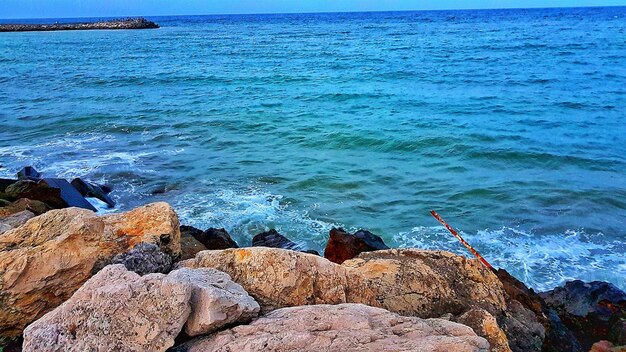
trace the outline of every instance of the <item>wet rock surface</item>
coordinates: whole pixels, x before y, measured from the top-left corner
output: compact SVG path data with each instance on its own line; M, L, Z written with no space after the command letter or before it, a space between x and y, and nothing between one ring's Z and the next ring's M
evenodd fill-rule
M380 237L366 230L360 230L353 234L347 232L340 228L334 228L330 230L329 237L323 256L333 262L340 264L347 260L351 259L364 252L389 249L389 248Z
M141 275L152 273L167 273L171 270L172 264L172 257L162 252L158 246L152 243L148 243L142 242L132 248L129 252L117 255L112 259L111 264L122 264L129 270Z
M181 231L188 233L201 243L208 249L212 250L216 250L232 248L239 248L238 244L234 241L225 229L221 228L210 228L205 231L202 231L189 226L181 226Z
M321 305L285 308L274 311L248 325L238 326L207 337L193 340L172 350L180 352L239 351L366 351L378 352L387 351L444 351L448 352L487 351L489 346L486 340L477 336L469 327L439 319L430 319L426 320L414 317L403 317L385 310L358 304L342 304L338 305Z
M547 304L557 312L563 322L576 336L586 350L594 343L601 340L610 340L626 334L622 329L626 326L622 323L626 318L626 293L609 283L597 281L587 283L578 280L568 282L563 286L540 294Z

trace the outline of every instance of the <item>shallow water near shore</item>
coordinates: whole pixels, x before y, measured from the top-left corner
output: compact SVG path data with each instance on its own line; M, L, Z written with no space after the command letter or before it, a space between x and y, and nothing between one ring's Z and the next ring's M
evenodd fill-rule
M388 245L466 251L428 213L434 208L493 264L505 268L536 289L546 289L573 278L610 281L626 290L626 8L616 8L234 16L149 17L163 28L157 30L26 33L0 33L0 176L13 176L20 167L32 164L47 176L80 177L112 184L119 211L154 201L167 201L175 207L184 223L200 227L225 227L240 244L247 245L255 233L272 227L308 248L322 250L332 225L350 229L365 228L381 235Z

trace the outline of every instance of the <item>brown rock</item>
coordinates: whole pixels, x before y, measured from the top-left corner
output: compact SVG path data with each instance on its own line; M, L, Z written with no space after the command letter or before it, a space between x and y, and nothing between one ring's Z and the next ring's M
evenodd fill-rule
M353 234L348 233L342 229L333 228L330 232L330 236L323 256L333 262L340 264L347 260L351 259L364 252L389 249L389 248L380 237L368 231L360 230Z
M248 325L239 326L207 337L193 340L173 350L175 351L198 352L221 351L296 351L300 352L335 351L370 351L375 352L396 351L443 351L448 352L487 351L489 346L486 340L475 335L469 327L439 319L431 319L425 320L413 317L403 317L385 310L358 304L342 304L338 305L321 305L286 308L274 311Z
M180 251L178 218L170 206L165 203L154 203L134 210L130 212L99 217L89 210L74 208L50 211L42 215L29 220L26 224L0 235L0 335L13 336L18 335L26 325L40 317L66 300L92 275L92 271L102 262L109 261L114 255L128 251L138 242L150 242L159 245L163 251L179 255Z
M354 259L344 262L343 266L356 269L366 277L377 298L377 306L381 307L400 314L430 318L438 317L448 313L459 315L472 308L482 308L497 317L506 307L505 298L501 283L495 275L483 266L480 262L447 252L410 249L395 249L363 253Z
M593 344L590 350L590 352L626 352L626 346L614 346L611 342L604 340L603 340Z
M52 209L43 202L24 198L21 198L16 201L5 207L0 208L0 217L2 217L17 213L26 210L30 211L36 215L40 215Z
M0 217L0 234L12 229L18 227L22 225L35 216L33 213L27 210L26 210L4 217Z
M184 267L197 268L214 268L230 275L233 280L241 285L261 306L261 310L265 312L284 307L317 304L336 304L348 302L371 304L375 303L371 292L367 287L364 277L355 270L332 263L325 259L311 254L279 249L262 247L250 247L252 248L204 251L197 254L195 258L181 262L177 265Z
M205 246L188 233L183 231L181 225L181 237L180 241L181 249L181 260L185 260L193 258L198 253L202 251L207 250L206 246Z
M486 338L490 345L489 352L510 352L511 350L506 336L499 326L496 320L490 313L483 309L477 308L478 309L473 309L453 320L470 327L478 335Z

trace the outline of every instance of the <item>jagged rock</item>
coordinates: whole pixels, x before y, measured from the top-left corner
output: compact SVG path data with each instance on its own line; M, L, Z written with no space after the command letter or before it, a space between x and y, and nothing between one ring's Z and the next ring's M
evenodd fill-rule
M184 231L188 233L205 246L208 250L215 250L233 248L238 248L237 243L233 240L225 229L210 228L205 231L199 230L190 226L181 226L181 231Z
M342 229L334 228L330 230L330 236L323 256L333 262L340 264L347 260L351 259L364 252L389 249L389 248L380 237L366 230L360 230L353 234L348 233Z
M172 267L172 258L168 255L162 252L158 246L152 243L148 243L142 242L133 247L129 252L116 255L111 262L113 264L120 264L125 265L126 269L134 272L140 275L144 275L150 273L168 273Z
M454 321L470 327L477 334L487 339L490 345L489 352L510 352L511 350L506 335L500 328L495 318L488 311L478 308L474 309L471 309L460 316L454 319Z
M89 280L64 303L27 327L24 333L23 352L70 351L163 351L174 345L174 339L181 330L191 311L189 303L193 290L191 284L163 274L150 274L142 277L135 273L126 270L123 265L112 265L106 267Z
M0 208L0 217L8 216L22 211L27 210L35 214L36 215L40 215L52 209L43 202L39 201L22 198L4 207Z
M279 233L275 229L271 229L271 230L264 232L258 234L253 237L252 242L252 246L268 247L275 248L279 248L293 250L300 250L298 245Z
M181 247L181 260L186 260L195 257L196 254L204 250L207 250L206 246L205 246L194 237L191 232L195 230L201 234L203 232L190 226L181 225L180 229L181 235L180 243Z
M76 178L70 182L73 187L84 197L94 197L106 203L110 209L111 208L115 207L115 202L107 195L111 191L109 187L105 189L101 186L96 184L89 183L79 178Z
M257 302L239 285L233 282L228 274L209 268L196 269L182 268L171 272L168 276L178 281L190 283L193 288L191 299L191 313L185 325L185 331L188 336L197 336L211 333L225 326L237 323L247 323L258 315L260 308Z
M374 352L393 351L443 351L450 352L473 351L487 351L489 346L486 340L475 335L469 327L439 319L431 319L425 320L413 317L403 317L385 310L358 304L342 304L338 305L321 305L285 308L274 311L248 325L238 326L207 337L196 339L174 349L179 352L240 351L296 351L300 352L315 351L370 351Z
M626 294L611 283L596 281L588 283L578 280L566 282L565 287L559 287L540 295L551 308L555 309L563 322L576 336L585 349L590 348L594 342L602 340L609 340L609 334L613 326L617 324L618 328L625 326L619 324L626 316ZM610 335L619 335L618 331Z
M27 324L35 320L67 299L89 278L100 263L109 261L117 254L126 252L140 242L156 243L164 253L176 256L180 254L180 236L178 219L172 208L167 203L154 203L129 212L98 217L95 213L84 209L72 208L51 211L31 219L25 224L0 235L0 335L17 336Z
M511 350L517 352L529 352L533 351L538 352L543 350L543 343L545 339L545 329L532 311L527 309L517 300L510 300L507 305L507 310L498 316L499 321L501 328L505 331Z
M34 167L28 166L27 166L18 171L17 176L18 180L24 180L24 179L37 181L41 179L42 174L37 171Z
M160 28L157 24L144 18L140 17L138 18L132 18L94 22L78 23L65 23L43 24L0 24L0 32L33 31L47 31L70 30L91 30L104 29L108 30L115 29L147 29Z
M294 251L263 247L253 247L249 248L206 251L198 253L195 258L177 263L180 267L201 268L213 268L229 274L233 280L242 286L261 305L261 309L265 312L284 307L314 304L336 304L350 302L370 304L375 304L372 293L367 287L364 277L354 269L345 267L332 263L325 259L317 256Z
M545 339L543 340L542 351L558 351L581 352L584 350L575 336L562 322L554 310L549 308L541 297L531 289L511 275L504 269L499 269L496 274L502 283L504 289L511 300L515 300L519 302L526 308L535 313L537 320L544 327L545 335Z
M27 210L26 210L4 217L0 217L0 234L12 229L18 227L22 225L35 216L33 213Z

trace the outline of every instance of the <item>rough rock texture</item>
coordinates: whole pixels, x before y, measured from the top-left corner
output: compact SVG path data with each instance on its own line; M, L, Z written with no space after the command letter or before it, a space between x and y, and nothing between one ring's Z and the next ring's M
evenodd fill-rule
M111 262L113 264L122 264L129 270L141 275L152 273L168 273L172 267L172 258L168 255L162 252L158 246L152 243L148 243L142 242L137 245L128 252L116 255Z
M61 196L61 189L59 188L50 187L44 180L36 181L28 179L22 179L7 187L4 193L12 199L16 199L25 198L33 200L41 201L54 208L63 208L68 206Z
M105 29L109 30L114 29L147 29L160 28L157 24L140 17L138 18L131 18L115 20L81 23L65 23L43 24L0 24L0 32L36 31L48 31L71 30L100 30Z
M154 203L134 210L130 212L99 217L90 211L76 208L53 210L29 220L26 224L0 235L0 335L13 336L19 334L27 324L35 320L67 299L91 276L93 271L100 263L110 261L114 255L125 252L139 242L151 242L159 245L164 252L178 255L180 251L178 218L170 206L165 203Z
M194 268L214 268L230 275L234 281L243 286L246 291L257 300L264 312L283 307L317 304L336 304L350 302L374 305L375 300L363 276L354 269L341 266L314 255L293 251L262 247L251 247L251 248L205 251L198 253L195 258L178 263L179 266Z
M489 346L486 340L475 335L469 327L439 319L431 319L425 320L413 317L403 317L385 310L358 304L343 304L339 305L322 305L286 308L274 311L248 325L240 326L203 338L191 341L184 345L174 349L174 351L202 352L217 351L296 351L301 352L312 351L371 351L375 352L392 351L441 351L450 352L473 351L487 351Z
M195 229L193 227L187 226L181 226L180 228L181 236L180 240L181 250L181 260L191 259L198 253L202 251L207 250L206 246L205 246L194 237L187 228ZM197 230L201 233L203 231Z
M495 318L490 313L483 309L477 308L478 309L473 309L454 319L454 321L470 327L477 334L487 339L490 345L490 352L510 352L511 350L506 335L500 328Z
M192 293L191 285L162 274L151 274L141 277L135 273L128 271L121 265L112 265L105 268L88 281L66 302L27 327L24 333L24 351L44 352L49 351L163 351L172 346L176 337L190 314L189 300Z
M35 216L33 213L27 210L26 210L4 217L0 217L0 234L12 229L18 227L22 225Z
M545 339L545 329L533 312L527 309L517 300L511 300L508 303L506 312L498 316L499 324L506 334L511 350L517 352L543 351L543 342Z
M182 268L171 272L168 276L178 281L191 283L193 289L191 299L191 313L185 325L185 332L190 336L196 336L211 333L225 326L236 323L247 323L258 315L260 308L257 302L239 285L233 282L227 274L216 270L207 268L197 269Z
M347 260L351 259L364 252L389 249L389 248L380 237L366 230L360 230L353 234L348 233L342 229L333 228L330 232L330 236L323 256L333 262L340 264Z
M502 283L505 291L511 300L515 300L522 304L525 308L533 312L538 322L542 324L545 332L545 337L541 349L546 352L560 352L564 351L575 352L582 352L583 349L575 336L563 323L555 311L547 306L545 302L539 295L529 288L523 283L511 275L505 269L499 269L496 274ZM539 333L535 336L540 336L540 329L534 329ZM502 320L512 320L511 316ZM514 321L512 325L516 325Z
M213 250L233 248L238 248L237 244L230 236L227 231L223 228L218 229L216 228L210 228L205 231L200 230L189 226L181 226L181 231L189 234L201 243L208 249Z
M43 202L39 201L22 198L4 207L0 208L0 217L11 215L22 211L27 210L35 214L36 215L40 215L52 209Z
M252 246L257 246L266 247L287 249L292 250L300 250L299 246L295 243L279 233L275 229L271 229L271 230L264 232L258 234L253 237L252 242Z
M619 331L615 331L614 325L618 329L625 326L621 323L626 317L626 293L609 283L597 281L586 283L579 280L566 282L565 287L559 287L547 292L540 294L549 306L555 309L565 325L573 331L584 348L589 349L595 341L610 339L609 335L613 336L620 335Z
M505 295L500 282L497 277L477 261L443 251L430 251L411 249L394 249L390 250L363 253L354 259L344 262L342 266L356 269L366 277L377 298L377 305L393 312L425 318L436 318L448 313L459 315L472 308L482 308L497 317L506 308Z

